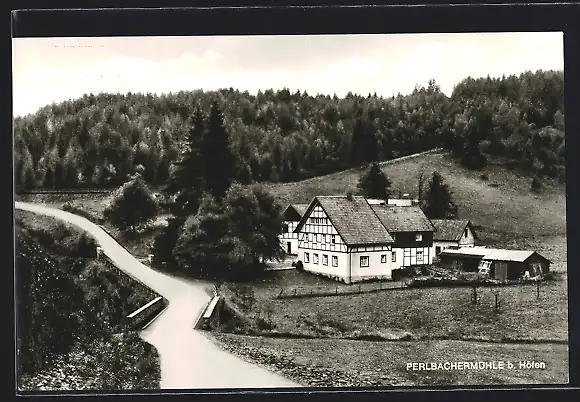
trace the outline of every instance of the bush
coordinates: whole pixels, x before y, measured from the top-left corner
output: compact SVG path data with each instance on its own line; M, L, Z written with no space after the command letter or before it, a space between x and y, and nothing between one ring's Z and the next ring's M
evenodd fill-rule
M137 226L149 221L156 216L158 209L157 202L141 177L138 175L129 182L124 184L117 193L109 206L104 210L104 217L121 230L131 229L134 233Z
M69 212L73 214L81 216L95 223L100 224L103 222L102 218L91 212L87 210L80 207L74 205L70 202L65 202L60 209L64 211Z
M480 176L480 180L481 179L485 181L489 180L489 178L487 174L481 174Z

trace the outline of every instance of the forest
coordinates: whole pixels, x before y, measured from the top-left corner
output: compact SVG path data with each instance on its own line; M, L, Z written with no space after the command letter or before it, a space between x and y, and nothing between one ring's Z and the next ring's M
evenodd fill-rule
M209 117L214 103L219 106L235 162L236 180L244 184L256 182L289 182L333 172L372 161L381 161L439 147L449 148L467 167L476 169L485 164L485 154L501 157L539 176L547 176L564 181L565 136L564 132L563 71L540 71L496 78L466 78L456 85L449 98L432 79L426 87L417 86L410 94L382 97L375 94L361 95L349 93L344 98L328 95L311 96L306 91L291 93L288 89L261 91L254 95L231 88L206 92L198 90L159 95L149 94L87 94L81 98L43 107L37 113L14 118L15 182L17 189L48 188L113 188L125 182L138 170L149 184L157 186L166 184L186 143L196 108Z

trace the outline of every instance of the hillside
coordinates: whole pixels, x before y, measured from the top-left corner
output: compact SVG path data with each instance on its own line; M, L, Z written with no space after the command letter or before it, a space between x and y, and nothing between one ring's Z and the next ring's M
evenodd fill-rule
M416 193L419 173L423 167L428 177L435 170L442 174L453 193L454 200L458 206L459 217L472 221L480 238L479 243L511 245L519 247L548 247L547 243L553 242L561 250L553 256L562 264L566 251L566 198L564 185L552 180L544 180L544 190L539 194L535 194L530 191L531 175L521 169L509 168L500 160L491 158L489 165L480 171L471 171L457 164L448 152L443 151L385 165L382 169L388 176L396 193ZM283 206L292 203L309 203L315 195L340 195L355 190L361 172L358 168L346 171L313 178L294 183L267 184L267 187ZM542 241L533 241L543 237Z
M207 117L214 102L221 111L224 126L229 136L229 146L236 159L236 178L243 182L289 182L345 169L369 160L385 160L443 146L461 156L469 145L494 155L509 158L529 171L563 179L564 137L563 72L537 71L499 79L483 78L467 78L459 83L450 97L444 95L432 79L426 87L417 87L411 94L385 98L370 94L366 96L350 94L343 98L326 95L311 96L305 92L290 93L287 89L275 91L269 90L253 95L233 89L205 92L200 90L163 95L141 94L87 94L81 98L44 107L33 115L16 118L14 122L16 184L20 187L55 187L60 188L117 186L138 169L144 172L145 179L152 184L165 184L182 152L185 138L192 129L192 116L198 106Z
M18 318L18 385L20 390L54 390L129 389L159 388L160 375L157 351L142 340L136 332L127 330L123 325L123 318L152 299L151 293L138 287L131 278L112 272L99 261L88 257L95 254L95 244L83 233L50 217L43 217L29 213L18 212L16 216L16 274L17 282L16 295Z

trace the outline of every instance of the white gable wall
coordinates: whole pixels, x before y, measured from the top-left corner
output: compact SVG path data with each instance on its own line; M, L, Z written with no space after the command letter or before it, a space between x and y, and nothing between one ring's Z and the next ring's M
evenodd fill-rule
M284 221L283 224L287 225L287 230L281 233L278 237L279 237L280 245L284 251L288 253L288 243L290 243L290 254L296 255L298 251L298 234L293 233L295 228L297 227L298 223L297 221Z
M464 231L460 240L459 241L459 245L462 247L474 246L475 241L473 233L471 230L470 226L468 225Z
M349 267L349 262L346 244L341 237L320 205L316 205L308 216L307 220L301 229L298 235L298 260L302 262L304 270L314 273L328 276L334 279L343 280L347 279ZM338 266L333 266L333 256L335 262ZM325 266L325 255L327 264ZM316 264L316 254L318 259Z

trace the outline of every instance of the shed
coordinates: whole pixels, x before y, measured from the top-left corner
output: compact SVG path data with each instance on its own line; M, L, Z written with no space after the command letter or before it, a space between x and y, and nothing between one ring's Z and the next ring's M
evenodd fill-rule
M518 250L496 249L481 247L463 247L465 248L443 250L441 253L441 263L448 268L458 268L464 271L479 272L498 280L514 280L527 276L531 277L542 276L548 272L552 262L535 251L525 250Z

